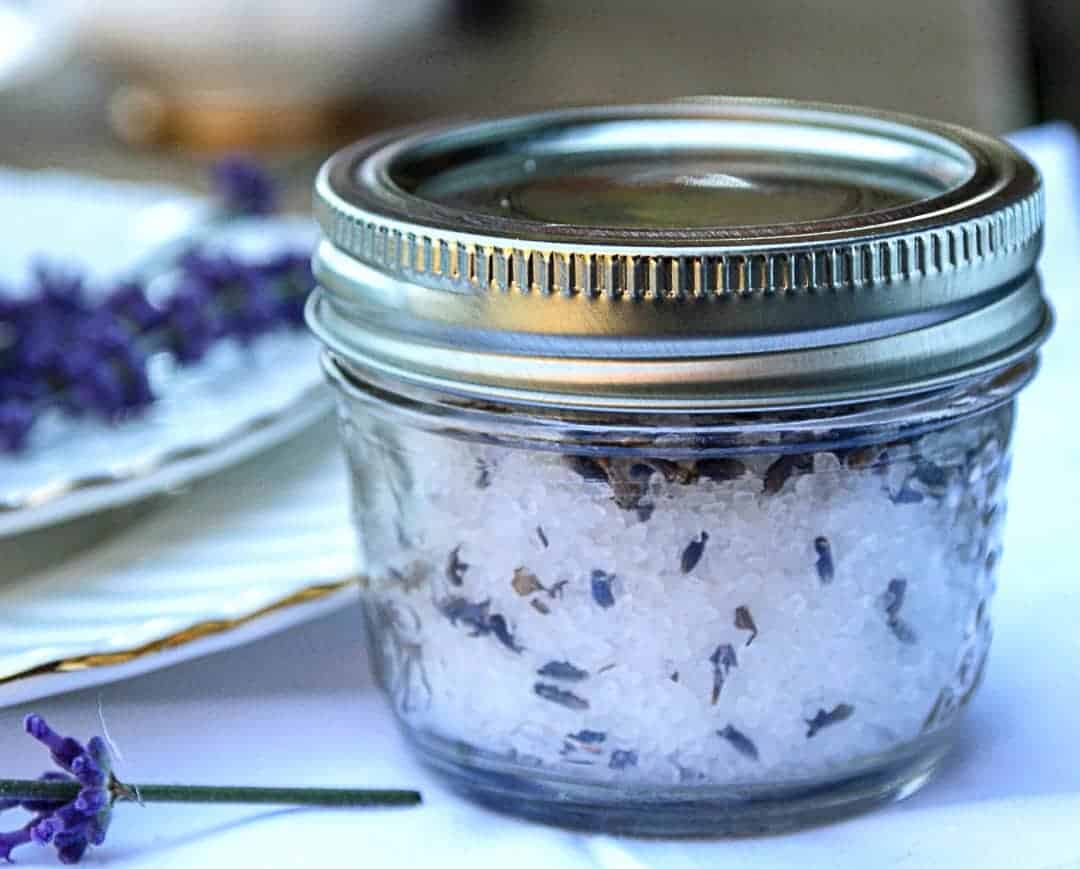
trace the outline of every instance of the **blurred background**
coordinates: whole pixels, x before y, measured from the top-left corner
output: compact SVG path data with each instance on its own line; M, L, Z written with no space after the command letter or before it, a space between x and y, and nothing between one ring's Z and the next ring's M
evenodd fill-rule
M296 180L295 202L303 205L313 168L338 142L390 125L445 115L502 112L560 103L647 100L675 95L717 93L811 98L904 110L1000 133L1049 119L1075 120L1080 114L1080 66L1074 63L1074 46L1080 44L1080 4L1073 0L619 0L181 0L0 0L0 163L17 166L56 166L108 175L178 181L198 187L205 155L239 148L264 153Z

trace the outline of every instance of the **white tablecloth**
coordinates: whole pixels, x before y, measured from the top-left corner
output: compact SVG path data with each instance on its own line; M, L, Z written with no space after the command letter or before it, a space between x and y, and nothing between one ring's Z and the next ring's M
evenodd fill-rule
M1016 135L1044 171L1048 189L1049 226L1043 274L1059 320L1039 377L1021 399L1005 556L995 608L996 636L987 678L966 719L960 744L934 782L908 802L840 823L785 836L715 841L646 841L565 832L511 819L474 807L449 793L411 760L369 675L358 611L348 610L252 645L121 683L32 704L65 732L96 733L99 697L112 735L122 752L121 775L131 781L420 787L425 795L422 809L390 811L263 810L237 807L118 807L108 843L87 861L133 867L415 867L545 867L592 865L620 869L642 866L821 867L1007 867L1011 869L1062 869L1080 865L1080 568L1072 544L1080 534L1080 444L1076 381L1080 374L1080 216L1073 201L1080 188L1080 148L1070 129L1053 126ZM45 766L45 755L21 733L20 720L29 708L0 710L0 775L31 776ZM53 853L26 847L16 853L21 865L53 865Z

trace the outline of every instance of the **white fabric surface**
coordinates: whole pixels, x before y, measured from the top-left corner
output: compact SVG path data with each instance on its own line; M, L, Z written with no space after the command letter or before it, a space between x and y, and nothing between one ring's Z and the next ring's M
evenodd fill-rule
M390 714L369 676L358 613L353 608L258 643L98 690L88 690L33 705L63 730L85 735L96 732L99 695L113 737L123 753L121 776L133 781L420 787L427 801L420 809L384 811L265 810L230 807L119 807L108 843L87 861L128 867L311 866L551 867L589 865L622 869L644 866L821 867L954 867L1057 869L1080 866L1080 692L1075 663L1080 655L1080 574L1069 537L1080 532L1075 496L1080 489L1080 447L1074 378L1080 371L1080 304L1075 287L1080 268L1080 217L1073 200L1080 187L1080 146L1070 129L1053 126L1015 136L1038 162L1046 176L1050 219L1043 274L1058 317L1057 330L1045 352L1043 372L1021 400L1002 580L994 608L996 634L987 679L966 717L962 739L935 781L907 802L850 820L785 836L711 841L637 840L566 832L495 815L452 796L412 761L392 723ZM20 732L25 707L0 711L0 775L33 775L44 766L45 755ZM23 848L17 855L22 865L52 865L52 853Z

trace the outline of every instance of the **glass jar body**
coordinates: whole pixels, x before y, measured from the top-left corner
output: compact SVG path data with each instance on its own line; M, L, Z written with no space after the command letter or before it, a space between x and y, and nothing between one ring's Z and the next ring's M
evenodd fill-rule
M670 417L615 419L578 414L541 416L391 393L348 374L329 357L327 368L338 389L340 426L350 465L373 663L404 731L423 759L472 797L498 808L556 823L638 834L708 834L774 831L839 816L914 792L949 748L957 717L980 681L990 638L989 607L999 553L1015 393L1034 365L933 396L867 407L706 420Z

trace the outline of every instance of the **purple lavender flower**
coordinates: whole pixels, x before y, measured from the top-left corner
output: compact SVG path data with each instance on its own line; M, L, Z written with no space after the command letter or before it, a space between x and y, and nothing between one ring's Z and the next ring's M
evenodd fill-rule
M276 210L278 194L276 186L263 167L250 158L242 155L234 155L221 160L212 167L211 174L213 187L227 213L256 216L271 214Z
M89 846L102 844L112 813L114 779L111 770L111 759L104 742L96 736L84 746L76 740L57 734L40 715L27 715L24 724L26 731L49 749L53 760L65 772L47 772L40 779L44 781L77 783L82 786L73 800L61 803L45 800L6 801L0 804L0 811L20 806L35 816L20 829L0 834L0 858L10 861L13 849L25 844L54 845L60 862L67 864L79 862Z
M159 305L150 301L141 283L129 280L117 284L96 302L86 293L83 275L51 264L36 264L28 293L0 295L0 452L17 452L27 447L35 420L44 411L53 407L72 415L90 415L110 421L119 420L154 401L147 373L148 356L159 351L171 352L182 366L200 362L215 341L230 338L245 344L281 326L301 327L306 297L315 284L307 251L282 251L260 262L242 262L228 255L173 246L163 261L173 289ZM234 157L215 168L215 183L231 213L264 214L274 209L273 183L255 163Z
M206 353L218 333L210 290L202 280L192 276L186 276L168 299L165 306L163 340L164 346L173 353L181 364L192 364L199 361Z
M132 333L144 333L158 326L163 318L163 312L150 303L141 284L133 281L125 281L116 286L108 295L104 304L104 308L124 323Z
M24 726L27 733L47 747L50 751L53 761L68 772L72 772L71 764L75 759L84 755L86 751L84 747L74 739L62 737L50 728L45 720L40 715L28 715L24 721Z
M266 262L259 268L265 278L274 285L277 304L277 316L285 323L298 327L304 325L304 309L307 297L315 285L310 256L307 252L293 251L285 251Z
M29 844L32 840L31 829L35 823L32 821L20 829L9 832L0 832L0 858L8 862L13 862L11 859L11 854L14 849L25 844Z
M25 445L34 420L33 412L28 402L17 398L10 398L0 402L0 452L7 451L13 452L22 449Z
M229 305L223 317L223 326L226 332L245 344L274 327L277 321L277 305L268 280L255 269L244 271L239 277L234 295L239 294L242 303Z
M200 361L215 341L231 337L245 344L283 325L300 326L305 297L314 284L306 254L287 253L267 262L244 264L225 256L193 252L182 259L176 285L161 307L152 306L139 285L123 283L97 308L87 308L79 298L79 282L67 276L63 281L50 280L37 298L5 306L5 320L0 331L0 451L14 452L24 448L38 410L53 405L72 415L89 414L113 421L150 403L154 398L147 375L148 354L159 349L173 353L180 364L189 365Z
M45 772L38 781L0 780L0 812L20 808L34 816L16 831L0 832L0 861L11 862L12 851L25 844L53 845L61 864L78 863L89 847L103 845L110 825L113 807L116 802L214 802L345 807L384 806L415 806L423 800L419 793L411 790L384 790L303 788L207 787L176 785L128 785L113 775L111 758L105 742L99 737L92 737L85 745L54 732L40 715L28 715L24 721L25 730L49 749L53 759L63 770Z
M60 313L73 317L86 313L88 306L85 296L85 277L79 272L48 261L38 261L32 268L35 291L45 305Z

